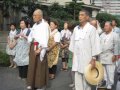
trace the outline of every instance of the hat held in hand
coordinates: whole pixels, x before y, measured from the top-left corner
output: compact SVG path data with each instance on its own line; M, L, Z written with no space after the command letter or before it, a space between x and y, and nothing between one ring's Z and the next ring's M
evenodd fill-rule
M97 85L103 80L104 76L104 69L101 63L97 61L95 61L96 65L94 69L92 69L92 65L90 63L85 69L85 73L84 71L85 78L88 83L92 85Z

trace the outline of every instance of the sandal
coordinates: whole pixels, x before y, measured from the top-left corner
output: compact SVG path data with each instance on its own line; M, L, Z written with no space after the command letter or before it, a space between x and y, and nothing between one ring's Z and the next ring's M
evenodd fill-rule
M61 71L68 71L68 69L64 68L62 68Z
M55 75L54 77L50 77L49 79L51 80L55 79Z

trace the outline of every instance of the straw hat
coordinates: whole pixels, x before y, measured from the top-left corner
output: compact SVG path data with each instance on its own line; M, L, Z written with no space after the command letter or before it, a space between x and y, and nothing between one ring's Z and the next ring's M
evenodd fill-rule
M95 69L92 69L92 65L90 63L85 69L85 73L84 73L86 81L90 84L93 85L97 85L103 80L104 74L104 69L101 63L97 61L96 60L96 64Z

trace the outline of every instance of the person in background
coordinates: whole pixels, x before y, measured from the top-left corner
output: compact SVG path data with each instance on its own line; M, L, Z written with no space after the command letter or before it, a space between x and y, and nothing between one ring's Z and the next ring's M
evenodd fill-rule
M62 63L62 69L60 70L65 71L67 71L68 67L68 64L67 66L68 62L69 54L69 50L68 49L71 36L71 33L69 29L68 30L69 24L68 22L64 22L64 28L61 32L61 45L60 43L61 47L61 51Z
M120 28L117 27L117 23L116 20L112 20L112 22L113 32L115 32L119 34L120 37Z
M27 40L28 34L29 36L30 30L28 28L28 22L25 20L21 20L20 23L20 30L15 37L15 38L17 41L16 50L16 54L14 60L16 63L18 67L19 73L19 78L23 80L26 80L27 76L28 67L29 63L29 49L30 45Z
M90 17L89 12L85 10L81 10L79 13L79 20L80 24L75 27L73 33L71 37L70 46L69 44L69 49L73 54L73 60L72 71L76 72L75 73L75 90L91 90L91 89L90 85L86 82L84 75L85 68L87 67L89 63L92 65L92 69L93 68L95 67L96 55L100 54L101 50L100 52L100 47L96 46L101 43L97 43L100 41L99 38L96 38L96 34L99 34L96 32L96 28L94 27L88 22Z
M103 31L100 26L100 22L99 24L98 20L94 19L93 18L90 22L90 24L94 26L96 29L99 35L101 35Z
M9 55L10 59L10 66L8 67L12 68L10 67L16 68L17 66L15 62L13 60L15 56L16 52L16 40L14 39L16 34L17 34L16 25L15 23L11 23L10 26L10 31L8 36L7 41L6 53Z
M28 42L32 43L31 44L30 48L30 52L29 56L30 58L28 70L27 83L27 89L31 90L32 89L44 90L48 83L48 67L47 56L46 51L48 46L49 34L49 26L47 22L43 19L43 13L41 9L36 9L33 14L33 19L35 23L32 28L30 35L28 37Z
M119 45L118 41L119 39L118 34L117 34L114 32L112 32L112 23L108 21L106 23L105 21L104 29L104 33L100 36L101 44L102 51L100 55L99 54L99 59L102 64L103 64L105 72L104 77L104 81L102 85L101 83L101 86L104 85L103 87L107 88L108 90L112 90L112 86L114 85L114 77L115 67L115 63L118 59L119 51L118 47Z
M60 45L59 46L61 37L60 34L60 32L58 30L58 22L55 20L54 20L50 22L50 29L51 29L50 33L50 37L48 42L48 46L47 53L48 51L47 56L49 71L49 78L51 79L55 79L56 69L57 71L57 65L59 57Z
M119 77L117 72L117 68L119 68L120 67L119 63L120 65L120 61L119 59L117 62L116 60L116 65L115 74L114 78L115 76L114 81L114 86L116 89L116 85ZM117 26L117 21L116 20L112 20L112 22L113 32L117 33L119 35L119 39L120 37L120 28L118 27ZM120 38L119 40L119 57L118 58L120 59Z
M73 58L73 54L70 50L69 52L68 65L68 67L70 70L71 83L69 85L70 88L71 86L72 90L75 90L75 81L74 76L75 72L72 71L72 66L73 60L72 62ZM75 24L71 22L69 26L70 27L68 27L71 32L72 33L75 26Z

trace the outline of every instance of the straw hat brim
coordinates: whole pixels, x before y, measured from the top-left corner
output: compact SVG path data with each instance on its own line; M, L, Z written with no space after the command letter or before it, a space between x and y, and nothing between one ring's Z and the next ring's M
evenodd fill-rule
M95 69L92 69L92 65L90 63L85 69L84 75L87 82L92 85L96 85L102 81L104 77L104 69L101 63L97 61L96 60L96 64Z

